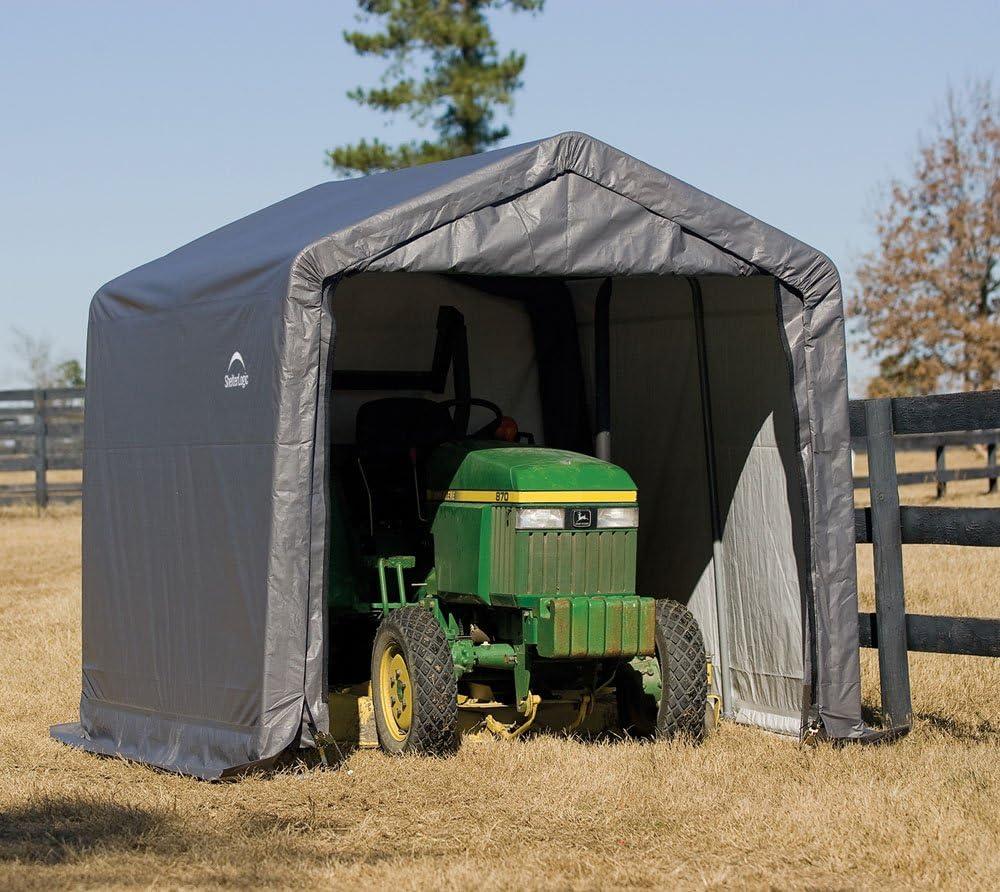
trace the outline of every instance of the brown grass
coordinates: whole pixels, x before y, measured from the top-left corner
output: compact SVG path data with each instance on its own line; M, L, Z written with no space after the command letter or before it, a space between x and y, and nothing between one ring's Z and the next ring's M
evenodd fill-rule
M893 746L802 749L787 739L728 724L704 746L584 743L547 735L509 743L475 739L450 760L388 759L376 752L357 752L336 770L298 770L226 784L207 784L73 751L48 739L47 726L75 716L79 687L79 515L65 511L36 518L24 510L0 513L0 839L0 887L271 886L410 889L676 887L995 887L1000 869L1000 707L1000 661L915 654L911 659L917 726L908 738ZM905 550L911 609L930 612L996 615L1000 554L925 546ZM877 705L877 673L871 653L863 655L866 703ZM860 550L863 599L871 599L870 555Z

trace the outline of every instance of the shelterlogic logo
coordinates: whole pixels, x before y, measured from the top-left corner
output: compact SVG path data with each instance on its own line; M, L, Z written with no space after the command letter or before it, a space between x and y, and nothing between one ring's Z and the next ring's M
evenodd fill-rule
M249 383L249 377L243 357L239 351L235 351L232 356L229 362L226 375L224 377L224 386L226 389L237 388L245 389Z

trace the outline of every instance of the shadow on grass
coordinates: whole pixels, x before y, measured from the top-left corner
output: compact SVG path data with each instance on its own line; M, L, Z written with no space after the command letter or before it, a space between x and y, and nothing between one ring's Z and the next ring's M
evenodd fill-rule
M880 707L868 701L863 701L861 713L863 722L870 727L877 728L882 728L884 716Z
M336 814L318 814L307 808L291 816L251 812L241 817L236 837L203 825L196 832L172 811L150 809L97 797L43 797L20 807L0 811L0 872L5 867L21 872L7 875L8 880L16 875L25 884L36 885L45 874L34 874L32 870L63 867L71 872L60 877L75 877L74 870L87 868L87 884L100 888L120 885L133 874L124 866L127 855L152 856L152 864L170 865L180 872L181 885L203 886L208 875L224 876L226 884L239 888L269 885L275 865L274 858L248 858L245 863L230 863L224 855L217 863L216 854L230 852L235 844L242 845L259 854L260 840L273 840L276 851L293 851L299 839L307 839L318 831L331 835L352 829L338 820ZM382 854L361 849L353 860L360 863L398 858L398 850L389 848ZM148 870L154 878L157 867L139 867L140 874ZM0 889L12 888L16 883L0 881Z
M935 712L925 711L914 711L913 716L914 729L919 730L922 725L951 738L957 742L969 743L995 740L1000 731L1000 727L988 720L977 722L960 721ZM862 719L869 727L878 728L884 727L884 715L881 709L868 702L862 704Z
M932 712L917 712L914 717L917 722L926 723L934 730L964 742L985 742L989 740L995 740L1000 731L1000 727L988 720L975 723L958 721L952 718Z
M158 814L136 806L97 799L78 798L68 799L45 797L24 806L0 811L0 861L22 861L56 864L74 860L91 849L130 849L142 847L145 840L173 829L168 815Z

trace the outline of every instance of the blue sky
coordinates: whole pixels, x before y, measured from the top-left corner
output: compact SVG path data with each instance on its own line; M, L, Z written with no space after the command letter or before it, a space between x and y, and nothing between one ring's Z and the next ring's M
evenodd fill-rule
M83 356L88 300L100 284L213 228L332 176L323 163L323 149L364 136L409 137L417 131L405 118L389 124L345 99L347 88L376 81L379 63L358 58L341 40L341 30L353 26L354 2L165 1L0 2L0 387L20 384L9 351L11 326L50 335L60 356ZM569 129L587 131L812 243L833 257L847 281L859 254L871 246L870 215L880 182L909 166L918 134L942 100L947 85L996 74L1000 5L996 2L741 3L632 0L550 0L542 16L498 15L495 28L502 47L526 51L529 61L511 124L511 144ZM851 376L860 385L866 365L855 361Z

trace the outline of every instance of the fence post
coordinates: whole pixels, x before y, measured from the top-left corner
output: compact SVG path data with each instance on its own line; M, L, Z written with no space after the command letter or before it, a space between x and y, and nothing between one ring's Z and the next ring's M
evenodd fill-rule
M988 478L988 488L987 492L991 494L997 492L997 442L992 442L987 445L987 470L991 472Z
M45 392L39 388L34 391L35 461L35 478L36 504L39 509L46 507L48 503L47 474L47 428L45 414Z
M946 469L945 452L945 445L938 445L935 449L936 498L940 498L946 494L946 489L947 485L946 481L942 480L942 476Z
M899 500L895 461L891 399L883 398L865 402L872 522L872 536L875 578L876 620L881 694L884 718L887 726L897 728L911 726L912 712L908 664Z

